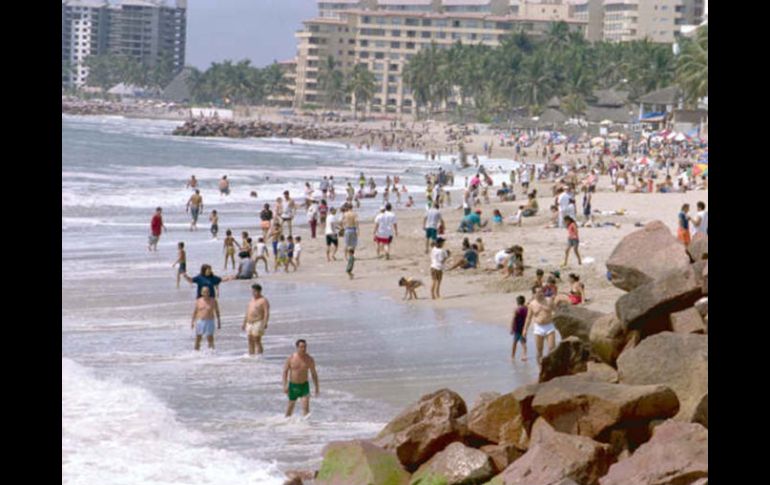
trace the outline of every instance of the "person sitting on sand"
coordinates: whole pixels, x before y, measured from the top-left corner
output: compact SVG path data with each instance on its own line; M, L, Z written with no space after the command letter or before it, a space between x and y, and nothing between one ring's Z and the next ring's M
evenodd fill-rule
M558 228L559 209L557 205L552 205L550 208L551 213L548 224L546 224L545 228Z
M240 261L236 277L236 279L244 279L248 280L258 276L255 263L250 257L249 252L245 251L241 251L239 254Z
M418 297L415 290L423 285L421 281L413 278L401 277L398 283L400 287L405 287L405 293L403 299L418 299Z
M533 190L533 193L529 195L527 204L523 207L522 217L531 217L536 215L539 209L539 206L536 198L536 194Z
M580 277L576 274L570 273L568 277L570 282L570 291L566 294L556 294L554 298L554 303L558 305L563 304L578 305L587 301L585 294L585 285L580 281Z
M503 221L503 217L499 209L494 209L492 218L492 222L496 225L502 225Z
M503 280L515 276L522 276L524 271L523 254L523 248L518 245L511 246L511 253L503 270Z
M475 242L477 247L479 254L484 252L485 251L485 247L482 238L478 237Z
M522 219L524 216L525 207L524 205L520 205L515 215L511 216L508 220L510 224L515 225L521 227L522 225Z
M547 277L546 284L542 286L545 297L551 298L555 297L558 293L557 278L554 275Z
M473 232L476 227L480 228L486 227L487 221L481 222L481 215L482 211L478 208L475 212L464 216L458 229L458 232L470 233Z
M477 267L478 263L478 248L476 244L473 244L468 250L464 252L462 259L457 262L447 270L451 271L459 267L463 269L472 269Z

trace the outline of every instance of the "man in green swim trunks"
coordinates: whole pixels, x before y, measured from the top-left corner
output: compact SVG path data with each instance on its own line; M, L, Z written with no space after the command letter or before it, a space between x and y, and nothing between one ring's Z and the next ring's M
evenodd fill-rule
M311 373L315 387L315 395L318 396L319 392L319 383L314 360L307 352L307 342L303 339L299 339L295 345L298 350L288 358L285 364L283 372L283 390L288 396L289 401L286 413L286 417L291 416L297 399L302 399L303 413L305 416L309 414L309 408L310 388L308 380L308 370Z

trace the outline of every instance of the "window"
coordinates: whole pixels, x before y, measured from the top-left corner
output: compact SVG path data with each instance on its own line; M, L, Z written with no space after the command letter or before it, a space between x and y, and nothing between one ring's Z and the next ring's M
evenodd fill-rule
M348 42L349 45L355 45L355 39L349 39Z
M401 33L401 31L399 30L392 30L391 32L391 36L394 37L400 37Z
M386 19L383 17L375 17L374 19L376 24L383 25L386 23Z
M398 90L398 87L396 86L388 86L387 91L388 94L397 94ZM390 100L389 101L390 103Z
M373 70L378 71L382 71L384 67L384 64L382 63L374 63L373 68Z
M406 45L406 49L415 49L415 43L413 42L407 42Z
M440 31L442 32L436 32L436 38L441 39L445 39L446 37L446 32Z
M411 38L415 38L416 36L416 31L407 31L407 37Z
M389 59L394 60L399 60L400 58L400 54L396 53L389 53Z
M375 52L374 57L375 55L375 59L380 60L384 59L384 53L382 52Z
M389 71L398 71L398 64L389 64Z
M367 24L371 23L371 18L369 16L365 16L363 17L362 18L362 24Z
M452 26L456 28L459 28L460 26L460 22L459 20L456 20L452 21Z
M359 53L359 57L362 59L368 59L369 57L369 52L367 51L363 51Z
M438 19L433 22L434 27L435 26L440 27L447 27L448 25L448 21L445 19Z
M360 42L360 46L363 47L368 47L369 44L367 40L361 40Z
M397 79L395 75L388 75L388 81L389 83L393 83L397 82Z
M431 20L429 19L423 19L422 22L422 26L431 26Z
M385 48L387 44L386 43L385 41L375 41L375 43L374 43L376 48Z
M431 32L424 31L422 32L421 33L421 38L426 39L430 39L431 37Z
M396 49L400 48L400 42L394 41L390 43L390 47Z
M419 19L413 18L406 18L405 23L405 25L410 26L415 26L419 25Z
M454 32L451 35L452 40L456 40L461 39L461 34Z
M399 17L393 17L391 20L391 24L394 25L402 25L402 19Z

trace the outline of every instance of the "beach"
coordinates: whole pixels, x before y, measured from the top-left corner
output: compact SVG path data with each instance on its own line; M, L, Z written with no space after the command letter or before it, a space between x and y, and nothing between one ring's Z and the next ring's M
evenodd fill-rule
M566 275L574 271L586 285L587 308L611 312L622 291L608 283L604 263L618 242L641 224L660 219L675 233L677 212L683 203L708 202L708 190L679 194L613 193L608 177L600 177L592 205L597 211L625 211L625 215L597 216L597 220L620 223L620 227L580 228L582 267L571 257L569 268L560 268L566 246L567 230L546 228L552 183L536 183L540 212L517 227L507 224L474 234L457 233L464 178L476 170L453 167L447 154L432 162L419 153L357 149L354 140L306 141L300 140L189 138L169 135L180 121L129 119L116 116L63 116L63 120L62 254L63 472L66 483L125 483L125 469L131 462L134 483L231 483L234 476L248 483L280 483L288 469L313 469L320 463L322 447L329 441L372 437L401 409L427 393L446 386L460 393L470 405L484 391L507 392L538 379L536 362L511 362L509 327L516 295L529 296L535 269L561 270L560 291L567 291ZM186 242L190 276L208 262L219 276L232 275L233 269L223 270L222 233L230 228L240 241L241 230L256 238L259 209L286 190L302 201L305 181L316 185L324 175L335 175L338 198L328 204L337 208L344 200L344 181L355 182L362 171L382 188L384 177L398 175L408 190L399 206L391 196L399 226L389 260L376 259L372 223L383 199L365 199L359 212L361 227L353 280L347 279L341 246L335 262L326 262L322 225L316 239L311 239L303 210L298 211L295 234L302 236L302 260L298 272L265 274L260 262L258 280L274 308L261 362L248 357L240 324L250 296L249 282L235 281L221 284L223 330L216 335L217 352L194 353L189 325L195 287L174 287L177 241ZM502 282L499 271L459 270L444 273L441 300L429 300L430 275L422 222L425 212L424 175L440 167L456 172L451 206L441 209L446 225L447 249L457 256L463 237L484 239L481 268L490 268L495 251L517 244L524 248L525 276ZM297 338L306 338L319 367L321 397L312 401L310 419L284 420L285 397L280 388L281 367ZM184 205L192 192L183 186L192 173L200 180L205 209L197 232L190 232ZM148 222L156 206L162 206L168 233L162 235L158 253L147 253ZM480 158L498 185L516 164L495 146L492 159ZM521 187L516 186L517 201L499 203L490 189L491 204L482 204L482 219L488 219L496 207L507 219L523 201ZM420 278L426 286L418 290L419 300L402 302L401 276ZM220 213L220 240L211 240L206 219L212 208ZM215 184L225 173L232 182L232 195L220 197ZM480 152L484 137L475 136L468 153ZM432 137L440 148L444 126L436 124ZM217 457L213 471L196 457ZM415 197L415 208L404 208L407 194ZM94 467L94 460L109 453L113 457ZM113 403L110 414L103 405Z

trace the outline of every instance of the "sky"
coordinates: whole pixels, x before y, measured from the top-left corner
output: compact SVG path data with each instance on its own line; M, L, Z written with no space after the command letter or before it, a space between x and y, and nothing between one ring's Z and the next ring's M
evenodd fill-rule
M301 21L317 16L317 0L188 0L186 64L202 69L208 68L212 62L220 62L226 59L234 60L249 59L253 65L260 67L278 61L293 58L296 53L296 41L293 34L302 28Z

